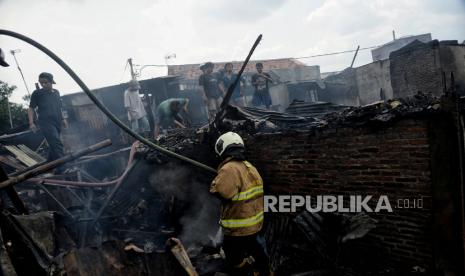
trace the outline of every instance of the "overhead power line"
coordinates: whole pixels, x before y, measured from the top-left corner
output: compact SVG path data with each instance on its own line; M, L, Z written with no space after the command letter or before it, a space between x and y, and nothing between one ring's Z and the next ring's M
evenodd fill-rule
M358 50L356 49L352 49L354 50L349 50L336 52L326 53L314 55L299 57L293 57L293 59L304 59L318 57L334 55L348 53L356 52ZM360 48L358 51L371 49L379 47L380 46L372 46L368 47Z
M348 50L335 52L325 53L313 55L297 57L276 58L273 58L269 60L282 59L306 59L318 57L328 56L341 54L352 53L357 51L357 49L351 49L353 50ZM135 66L148 67L146 66L161 67L166 67L170 65L165 64L156 64L144 65L134 64ZM358 49L358 51L368 50L371 49L379 47L379 44L375 46L366 47ZM200 64L203 62L199 62L197 63L188 63L191 64ZM171 64L174 65L184 65L182 64Z

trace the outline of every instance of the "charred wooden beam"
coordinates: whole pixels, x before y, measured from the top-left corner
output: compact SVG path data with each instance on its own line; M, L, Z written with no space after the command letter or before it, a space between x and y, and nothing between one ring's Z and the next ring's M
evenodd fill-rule
M175 238L170 238L167 242L167 244L173 254L180 264L182 266L189 276L197 276L198 274L195 269L195 268L192 264L180 240Z
M53 161L44 164L34 169L25 172L17 176L11 178L0 183L0 188L5 188L16 184L45 172L53 169L70 161L78 158L85 155L96 151L100 149L108 146L112 144L111 140L108 139L81 150L74 153L69 154L63 157Z
M17 192L14 188L13 186L10 186L5 188L6 193L10 199L14 207L22 214L29 214L28 210L26 206L19 196ZM6 181L9 179L7 174L4 170L0 165L0 181Z

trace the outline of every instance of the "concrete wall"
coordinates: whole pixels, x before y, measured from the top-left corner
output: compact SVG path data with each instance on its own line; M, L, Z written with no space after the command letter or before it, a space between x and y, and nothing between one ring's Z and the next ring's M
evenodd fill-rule
M286 68L276 69L270 70L278 75L280 82L286 82L295 83L300 81L321 80L320 71L320 66L306 66L304 67Z
M318 92L318 100L321 101L330 102L336 104L350 106L359 106L360 102L357 85L356 76L356 70L352 68L348 68L335 75L328 76L324 81L326 88L323 90Z
M384 95L384 99L391 99L393 95L391 84L390 73L390 61L388 60L374 62L360 67L355 69L355 74L360 102L361 105L365 105L382 99L381 96L382 92Z

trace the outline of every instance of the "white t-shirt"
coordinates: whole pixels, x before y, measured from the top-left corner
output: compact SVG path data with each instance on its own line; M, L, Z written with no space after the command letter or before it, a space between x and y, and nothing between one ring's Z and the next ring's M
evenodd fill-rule
M128 119L131 120L139 119L147 115L141 99L139 95L139 91L130 91L128 88L124 93L124 107L129 110L128 115Z

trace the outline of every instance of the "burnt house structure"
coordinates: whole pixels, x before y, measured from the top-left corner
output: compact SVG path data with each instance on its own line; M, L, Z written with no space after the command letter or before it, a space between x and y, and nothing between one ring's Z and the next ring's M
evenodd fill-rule
M366 105L376 101L413 96L420 91L424 93L430 93L437 96L441 95L444 88L444 83L449 82L452 78L459 91L465 91L465 45L454 41L442 41L434 40L426 43L416 40L397 50L390 52L388 59L381 59L356 68L348 68L336 74L330 75L324 79L325 89L318 91L319 100L343 105L354 106Z
M70 94L63 95L62 100L68 119L70 127L63 132L65 147L69 150L73 150L84 146L88 146L102 140L104 137L111 138L116 146L128 145L129 141L129 137L122 131L101 112L83 92L79 92ZM147 114L151 113L150 108L154 109L164 100L169 98L186 97L195 103L196 97L190 93L185 93L179 89L179 80L177 76L169 76L142 80L139 81L141 88L139 92L144 99L143 101L146 107ZM129 125L126 111L124 107L124 92L128 87L126 83L95 89L92 91L101 102L114 114L122 121ZM153 124L153 116L148 116L152 128Z

